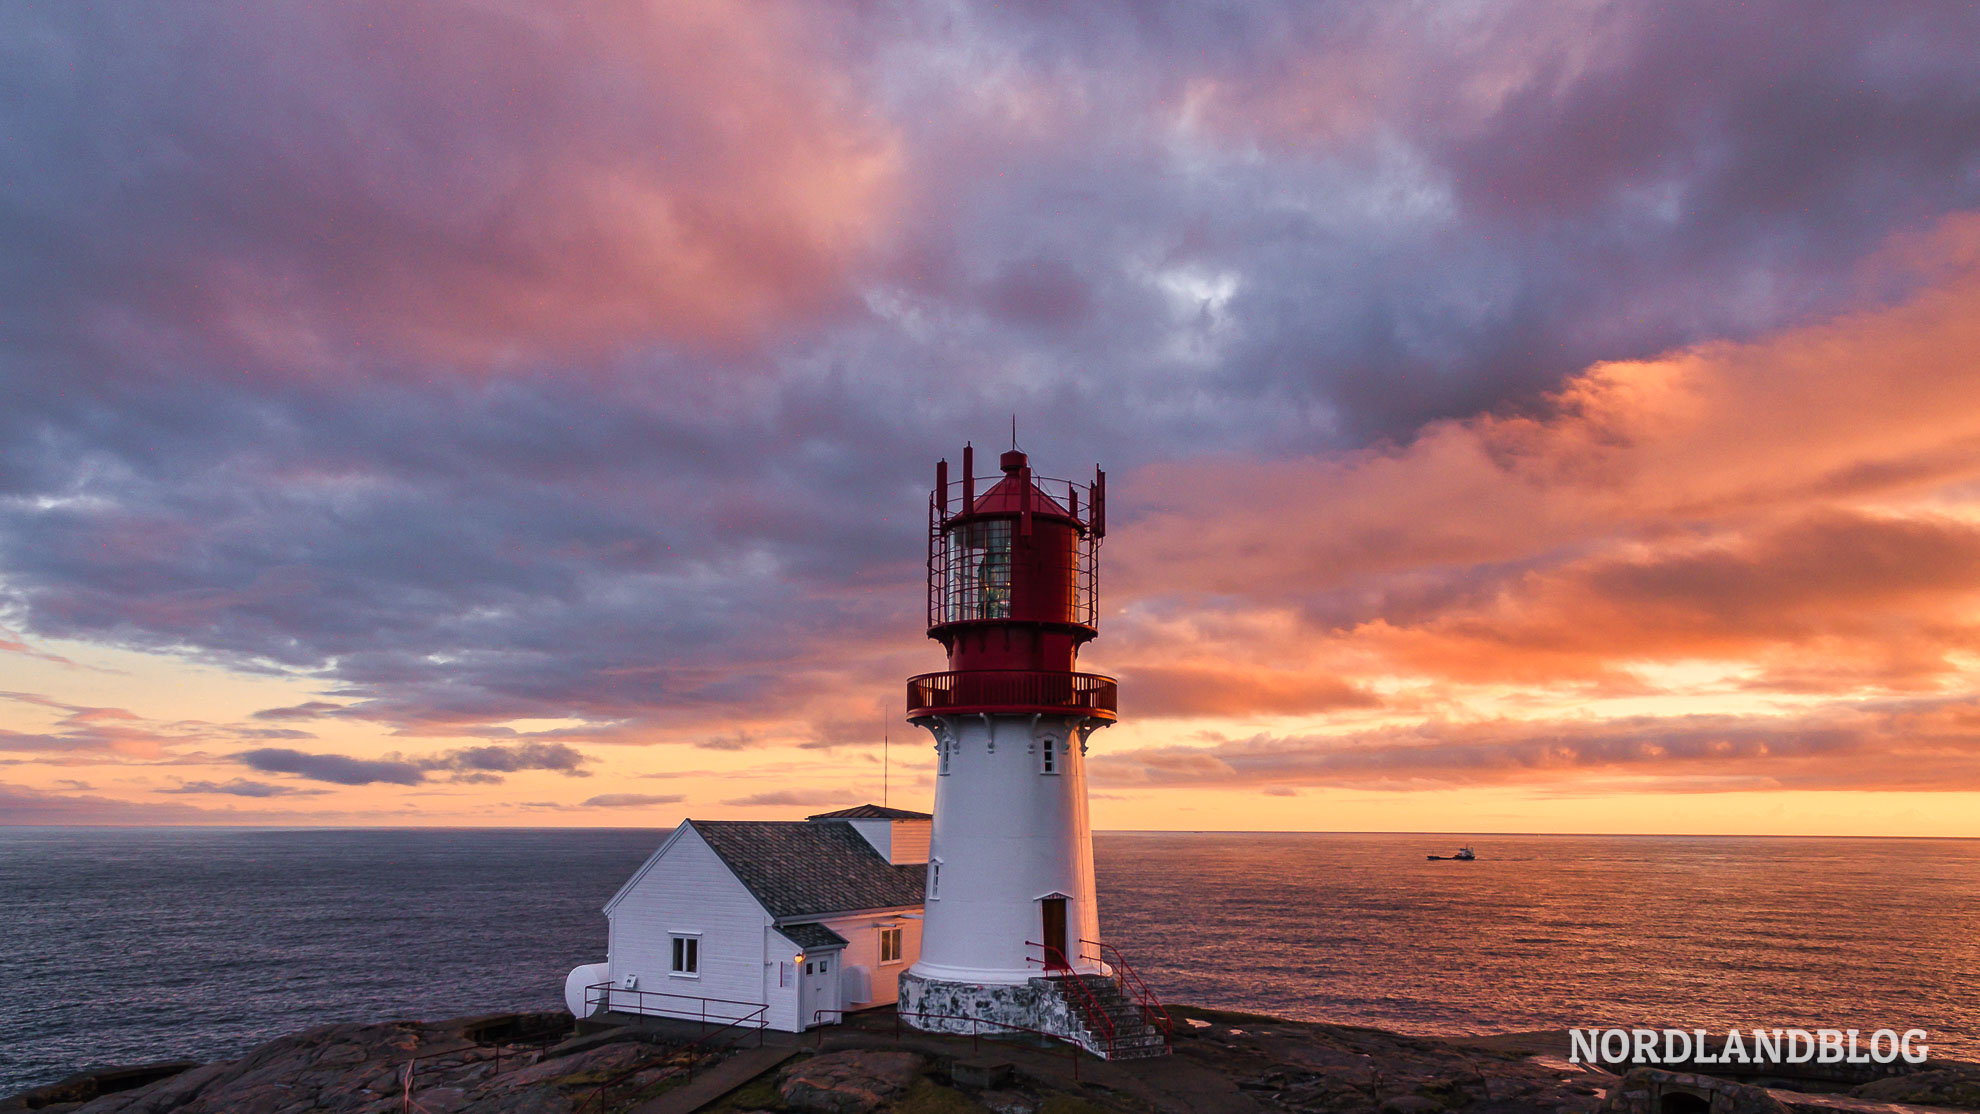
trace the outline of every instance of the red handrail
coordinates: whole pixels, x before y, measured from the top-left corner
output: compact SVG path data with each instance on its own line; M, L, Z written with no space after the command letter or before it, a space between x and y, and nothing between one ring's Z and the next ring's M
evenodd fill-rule
M1155 994L1116 946L1101 941L1082 939L1079 943L1097 948L1102 958L1112 955L1109 962L1119 977L1118 981L1136 1001L1148 1021L1163 1032L1165 1045L1170 1045L1174 1027L1174 1020Z
M1035 962L1046 968L1048 973L1054 970L1063 970L1067 977L1061 981L1071 983L1078 988L1078 1000L1083 1006L1089 1028L1093 1028L1095 1018L1104 1028L1109 1059L1113 1056L1115 1049L1115 1030L1111 1019L1067 959L1063 951L1053 946L1026 940L1026 946L1040 948L1045 954L1045 960L1027 958L1027 962ZM1055 969L1049 961L1056 955L1059 965Z
M738 1027L749 1021L755 1021L761 1045L763 1029L767 1026L766 1014L768 1007L766 1003L749 1015L732 1021L711 1032L707 1032L688 1044L668 1051L666 1055L672 1057L684 1053L688 1054L685 1062L651 1081L657 1083L685 1071L691 1080L696 1048L729 1029ZM653 1066L651 1062L642 1062L603 1082L578 1106L574 1114L582 1114L608 1089ZM668 995L675 998L686 996ZM717 998L709 1001L724 1001Z
M910 716L942 712L959 712L989 708L1032 708L1082 711L1097 718L1113 719L1118 711L1118 683L1115 678L1098 674L1043 670L971 670L939 672L915 676L907 681L907 705Z

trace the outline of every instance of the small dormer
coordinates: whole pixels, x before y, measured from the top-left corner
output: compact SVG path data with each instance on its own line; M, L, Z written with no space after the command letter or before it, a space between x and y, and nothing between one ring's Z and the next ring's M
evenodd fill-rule
M846 821L892 865L907 865L923 863L928 861L933 819L931 814L884 807L868 803L842 810L806 817L811 822Z

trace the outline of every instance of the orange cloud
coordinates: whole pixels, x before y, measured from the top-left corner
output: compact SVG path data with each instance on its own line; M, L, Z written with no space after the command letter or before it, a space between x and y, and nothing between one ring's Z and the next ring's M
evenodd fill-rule
M1980 287L1974 219L1948 223L1938 240L1964 253L1959 276L1899 307L1857 314L1749 344L1715 343L1645 361L1599 365L1565 385L1539 414L1492 415L1433 424L1408 443L1339 456L1275 464L1179 462L1154 466L1128 479L1118 505L1154 509L1119 529L1117 586L1165 613L1294 611L1301 619L1277 637L1295 662L1327 657L1358 669L1464 680L1585 676L1633 659L1744 658L1773 649L1880 660L1893 681L1914 681L1955 668L1944 655L1971 646L1980 444Z
M1722 792L1739 790L1980 791L1980 717L1972 700L1829 709L1798 716L1688 716L1434 722L1337 735L1266 735L1218 740L1209 746L1154 746L1097 756L1093 766L1095 783L1112 786L1339 787L1401 789L1516 784L1545 788L1596 783L1613 792Z
M255 72L262 96L218 123L188 113L175 141L208 155L198 190L166 170L151 191L155 205L200 205L179 219L201 232L158 253L158 306L278 366L299 369L351 350L477 363L550 349L610 350L652 338L725 346L840 303L848 270L867 249L898 174L896 144L847 75L817 53L806 21L784 7L614 1L577 9L532 13L368 3L313 13L309 28L274 27L250 8L211 30L208 61L216 74ZM103 321L110 334L130 323Z

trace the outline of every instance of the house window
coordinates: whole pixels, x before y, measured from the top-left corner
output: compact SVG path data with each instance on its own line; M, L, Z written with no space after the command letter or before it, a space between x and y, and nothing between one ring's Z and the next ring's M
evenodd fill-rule
M805 974L810 975L814 973L814 962L807 962L805 965Z
M1052 739L1048 738L1041 742L1040 748L1041 772L1045 774L1055 774L1059 773L1057 757L1057 746Z
M818 963L818 970L820 974L828 973L829 968L829 960L820 960Z
M939 899L940 894L941 866L940 860L930 859L927 892L928 899Z
M672 947L671 974L684 977L698 977L699 971L698 959L699 943L698 935L672 935Z
M884 928L880 930L880 963L896 963L902 961L902 929L897 928Z

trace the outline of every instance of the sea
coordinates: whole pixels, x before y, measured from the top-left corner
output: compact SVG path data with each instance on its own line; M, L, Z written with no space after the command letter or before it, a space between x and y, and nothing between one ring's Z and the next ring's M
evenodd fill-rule
M1103 931L1167 1000L1427 1034L1477 1034L1575 1027L1926 1029L1936 1056L1980 1058L1980 840L1479 835L1476 862L1429 862L1461 841L1445 835L1101 832L1094 837ZM61 1078L83 1066L234 1057L266 1039L320 1024L559 1008L564 974L605 954L604 902L667 834L658 830L0 829L0 1096Z

